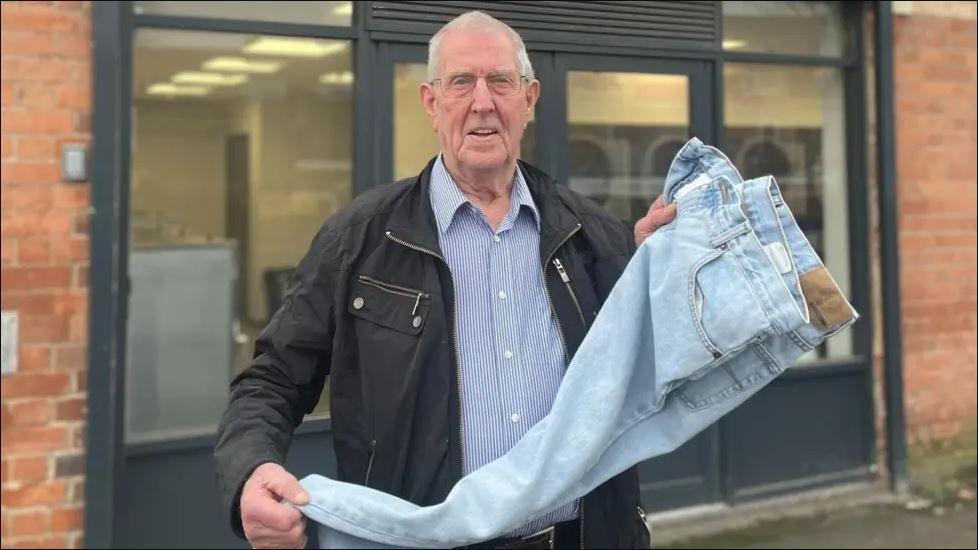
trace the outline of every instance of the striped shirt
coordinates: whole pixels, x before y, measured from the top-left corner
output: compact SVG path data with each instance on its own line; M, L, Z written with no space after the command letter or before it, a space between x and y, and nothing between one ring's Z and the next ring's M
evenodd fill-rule
M455 290L458 349L460 363L464 473L469 473L505 454L526 432L550 411L567 365L565 354L544 285L540 256L540 217L523 176L517 168L511 193L509 210L494 232L482 211L468 200L453 181L439 156L433 167L431 178L430 199L437 223L440 244L451 272ZM555 523L576 518L578 513L576 500L530 522L505 536L520 536L534 533Z

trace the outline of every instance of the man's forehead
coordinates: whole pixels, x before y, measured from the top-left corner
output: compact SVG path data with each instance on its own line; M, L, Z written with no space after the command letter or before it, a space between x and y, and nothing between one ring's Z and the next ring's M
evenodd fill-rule
M502 30L490 30L461 28L449 32L443 37L439 53L440 61L445 71L502 70L516 69L515 50L511 39Z

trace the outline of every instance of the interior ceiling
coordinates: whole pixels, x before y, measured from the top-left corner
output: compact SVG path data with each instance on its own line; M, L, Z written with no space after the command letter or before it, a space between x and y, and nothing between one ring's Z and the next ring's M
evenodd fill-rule
M261 36L234 33L141 29L136 34L134 45L134 98L139 99L165 97L147 95L146 90L152 84L170 82L173 76L183 71L208 72L201 66L206 60L219 56L234 56L259 61L274 61L282 64L281 70L270 74L220 72L220 74L248 74L249 82L234 86L210 86L212 92L198 99L238 97L260 97L272 90L286 90L290 93L299 92L328 93L338 88L350 88L341 84L323 84L318 81L321 75L351 70L352 50L348 41L305 39L321 44L341 43L347 46L338 52L317 58L248 54L243 51L244 47Z

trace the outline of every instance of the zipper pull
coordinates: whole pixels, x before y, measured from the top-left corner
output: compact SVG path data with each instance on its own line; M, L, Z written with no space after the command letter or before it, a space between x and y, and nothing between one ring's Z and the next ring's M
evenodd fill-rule
M569 277L566 272L562 264L558 258L554 258L553 263L556 267L561 278L564 283L569 283L570 281Z
M412 318L415 315L422 297L422 293L418 293L414 307L412 310L411 314Z

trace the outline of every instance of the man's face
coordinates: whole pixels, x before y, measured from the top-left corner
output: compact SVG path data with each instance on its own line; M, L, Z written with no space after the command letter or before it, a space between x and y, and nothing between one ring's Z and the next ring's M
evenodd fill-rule
M522 135L539 95L539 81L522 82L518 93L506 96L491 93L484 78L478 78L471 94L460 98L446 97L439 83L421 85L421 96L424 107L438 135L440 147L447 166L467 172L476 171L490 171L502 168L519 156ZM437 78L456 73L470 73L479 76L501 71L511 71L518 75L515 46L504 32L467 29L463 28L448 32L442 37Z

